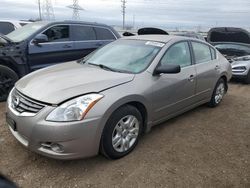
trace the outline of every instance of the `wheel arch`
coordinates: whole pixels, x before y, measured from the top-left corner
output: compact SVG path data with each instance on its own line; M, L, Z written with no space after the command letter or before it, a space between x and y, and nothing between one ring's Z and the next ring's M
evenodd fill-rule
M20 74L16 66L10 61L0 59L0 65L5 66L9 68L15 72L18 76L19 78L20 76Z
M225 87L227 88L225 88L227 92L228 90L228 79L226 75L224 74L223 73L220 77L220 79L223 79L225 83Z

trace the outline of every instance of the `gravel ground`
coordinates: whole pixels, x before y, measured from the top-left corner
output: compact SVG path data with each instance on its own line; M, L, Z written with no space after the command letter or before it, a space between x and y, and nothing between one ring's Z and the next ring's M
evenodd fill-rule
M250 187L250 85L245 85L237 83L231 83L229 92L220 106L213 109L202 106L169 121L161 125L154 127L150 133L143 136L137 148L128 156L119 160L114 161L108 160L101 156L94 157L90 159L85 159L73 161L59 161L40 156L29 151L22 147L14 138L6 126L4 117L5 109L5 103L0 103L0 171L16 182L20 187L135 187Z

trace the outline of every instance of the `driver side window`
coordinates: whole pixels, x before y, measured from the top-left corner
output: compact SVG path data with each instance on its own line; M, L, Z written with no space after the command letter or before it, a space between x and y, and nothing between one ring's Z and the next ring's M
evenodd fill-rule
M173 64L174 65L180 65L181 67L185 67L191 65L191 57L188 42L180 42L176 44L175 44L169 48L163 57L160 62L161 65Z
M50 28L43 33L44 34L48 37L48 42L60 42L69 41L69 26L65 25L57 25L59 26L55 26Z

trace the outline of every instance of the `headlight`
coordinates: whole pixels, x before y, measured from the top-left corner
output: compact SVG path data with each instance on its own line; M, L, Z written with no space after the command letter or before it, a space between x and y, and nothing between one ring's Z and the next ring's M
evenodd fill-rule
M100 99L104 97L103 95L99 94L90 94L82 96L81 96L64 103L55 109L47 116L46 120L51 121L63 122L74 121L78 121L82 120L87 113Z
M14 87L10 92L8 96L7 103L9 105L11 105L12 101L12 93L14 89Z

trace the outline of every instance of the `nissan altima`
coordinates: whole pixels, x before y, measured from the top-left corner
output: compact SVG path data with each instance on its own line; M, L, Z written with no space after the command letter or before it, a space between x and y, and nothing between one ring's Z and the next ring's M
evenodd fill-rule
M207 43L197 39L177 36L157 35L145 35L122 38L103 47L81 60L57 65L34 72L26 76L17 82L8 97L6 119L7 123L12 134L22 145L35 152L46 156L58 159L71 159L89 157L101 153L110 159L118 159L130 153L136 146L143 133L150 131L151 127L205 103L212 107L219 105L228 88L227 82L231 77L231 65L214 47Z

